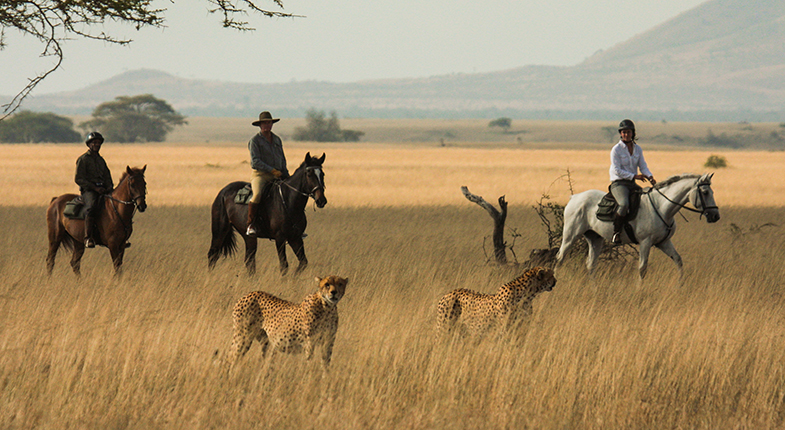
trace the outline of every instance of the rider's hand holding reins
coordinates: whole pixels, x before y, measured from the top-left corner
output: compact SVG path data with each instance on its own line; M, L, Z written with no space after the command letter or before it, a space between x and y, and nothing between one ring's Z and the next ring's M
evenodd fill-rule
M278 169L274 169L270 172L276 179L280 179L282 175L281 171L277 170Z

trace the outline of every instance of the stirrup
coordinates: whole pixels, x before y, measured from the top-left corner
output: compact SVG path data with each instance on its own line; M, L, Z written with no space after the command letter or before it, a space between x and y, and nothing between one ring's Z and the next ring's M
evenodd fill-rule
M620 232L615 232L612 237L612 243L615 244L620 244L622 243L621 234Z
M93 239L91 238L86 238L85 241L85 247L88 248L95 248L95 243Z
M249 225L247 229L246 234L248 236L255 236L257 233L255 229L254 229L252 225Z

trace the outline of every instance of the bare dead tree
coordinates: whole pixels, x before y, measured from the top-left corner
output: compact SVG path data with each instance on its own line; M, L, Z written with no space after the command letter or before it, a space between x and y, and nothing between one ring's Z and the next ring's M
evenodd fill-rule
M501 265L507 265L506 250L506 245L504 241L504 226L507 214L507 203L504 196L499 197L498 201L501 210L497 209L491 204L486 201L480 196L475 195L470 192L466 186L462 186L461 189L465 197L470 201L479 205L489 213L494 222L493 236L494 253L496 262Z
M37 85L61 66L64 56L61 43L66 40L77 38L92 39L122 45L128 45L133 40L117 38L102 31L94 33L91 29L110 21L130 24L138 30L144 27L164 27L166 8L154 8L151 0L86 0L66 1L44 0L30 0L26 1L0 1L0 51L6 46L6 32L11 29L33 37L39 41L43 48L40 55L44 57L51 57L55 59L53 66L34 77L7 103L1 105L0 121L14 113ZM292 17L299 16L279 11L270 11L257 6L258 1L246 0L205 0L214 7L208 12L223 14L222 26L243 31L253 30L249 23L237 18L252 13L260 14L269 17ZM282 0L269 0L282 9L283 5Z

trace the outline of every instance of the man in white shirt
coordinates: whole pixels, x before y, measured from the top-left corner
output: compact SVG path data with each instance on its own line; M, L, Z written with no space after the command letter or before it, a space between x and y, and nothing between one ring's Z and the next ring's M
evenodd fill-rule
M656 182L645 161L641 147L635 143L635 124L630 119L623 119L619 125L620 141L612 148L610 156L611 162L609 171L611 180L610 191L618 204L617 212L614 219L614 232L612 241L617 244L621 243L621 231L626 219L629 208L629 197L631 190L638 188L634 180L648 181L653 187Z

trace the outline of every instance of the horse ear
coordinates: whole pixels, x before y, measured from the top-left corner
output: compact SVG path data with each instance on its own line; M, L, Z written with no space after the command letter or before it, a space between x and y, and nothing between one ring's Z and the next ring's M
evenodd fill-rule
M324 162L326 155L324 152L323 154L319 159L319 163L322 164Z
M126 172L130 175L133 175L133 173L130 167L131 166L127 166L126 168Z
M710 182L713 177L714 173L712 172L713 173L709 174L708 179Z
M310 158L311 160L310 152L307 152L306 157L305 155L305 159L306 163Z
M142 173L144 173L146 169L147 165L144 165L142 169L141 170Z

